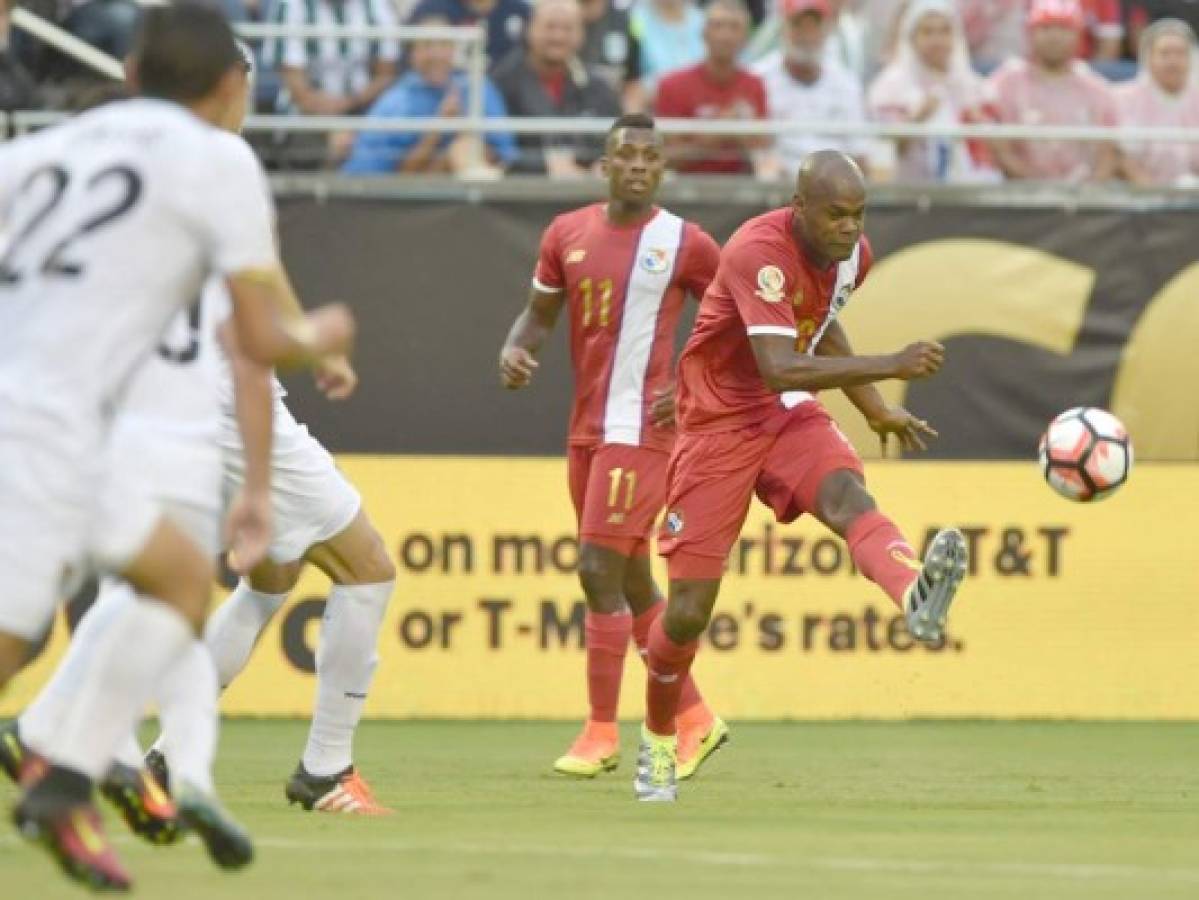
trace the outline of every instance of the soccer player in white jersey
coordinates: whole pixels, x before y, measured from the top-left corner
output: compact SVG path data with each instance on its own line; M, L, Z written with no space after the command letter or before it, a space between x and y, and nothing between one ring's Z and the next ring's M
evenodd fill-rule
M108 449L112 470L129 474L112 480L115 491L135 481L211 559L219 552L222 511L221 382L230 381L228 401L246 452L238 462L247 475L234 500L259 513L252 525L256 534L241 536L241 550L254 558L264 555L269 537L270 460L273 392L271 368L253 363L242 354L229 319L231 310L228 293L221 278L210 278L196 302L176 316L154 353L143 363L127 389ZM171 843L180 837L180 824L197 832L218 864L233 869L251 861L252 841L216 801L211 768L216 750L218 681L212 658L199 638L161 677L155 693L161 719L170 724L172 765L177 774L174 804L142 764L142 751L132 730L100 785L101 792L117 806L131 829L154 844ZM62 664L17 721L0 732L0 766L17 781L31 753L43 754L51 742L88 667L91 644L122 605L137 602L133 591L120 579L104 577L93 608L83 616ZM240 131L245 104L224 123ZM252 51L242 46L246 69L252 75ZM113 90L105 99L126 99Z
M106 441L125 386L176 312L192 300L209 271L227 278L239 341L246 355L260 364L308 364L349 347L354 325L346 309L334 306L298 320L285 306L268 193L260 166L244 142L215 128L243 101L246 75L229 27L219 14L192 4L146 11L135 51L141 99L107 106L0 149L0 215L9 236L0 259L0 617L0 687L17 671L76 574L89 563L120 574L140 595L112 618L93 647L89 678L81 685L42 771L26 773L28 787L14 815L25 835L43 842L69 874L97 887L128 888L129 880L106 841L91 799L92 790L162 673L189 648L206 617L212 568L201 549L132 486L115 507L95 490L106 481Z

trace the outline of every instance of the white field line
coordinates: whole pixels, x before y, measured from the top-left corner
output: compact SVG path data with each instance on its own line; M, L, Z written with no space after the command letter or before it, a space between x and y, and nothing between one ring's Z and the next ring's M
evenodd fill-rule
M632 847L563 847L501 843L487 844L456 842L362 841L309 840L266 836L255 838L255 845L264 850L310 854L334 851L341 853L447 853L463 856L511 856L608 860L617 859L666 861L704 866L742 868L769 867L773 869L901 875L1055 879L1065 881L1099 881L1128 880L1199 884L1199 867L1164 867L1130 864L1046 863L943 861L925 861L875 857L810 857L695 849ZM147 846L130 835L115 835L113 842L125 848ZM15 835L0 835L0 848L15 847L24 843ZM193 836L186 843L198 843Z

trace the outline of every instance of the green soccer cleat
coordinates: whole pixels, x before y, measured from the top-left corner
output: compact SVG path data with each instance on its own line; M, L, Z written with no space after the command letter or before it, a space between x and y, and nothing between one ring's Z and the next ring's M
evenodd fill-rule
M909 631L914 638L924 643L937 644L944 640L948 611L966 574L968 561L968 551L964 536L955 527L939 531L930 545L919 575L905 597L904 606Z
M684 731L684 723L679 721L677 776L678 781L688 780L694 777L701 767L713 754L724 746L730 740L730 731L726 723L719 717L713 717L709 726L697 742Z
M147 769L139 770L116 762L100 785L100 792L119 812L130 830L150 843L157 845L173 844L181 837L176 806Z
M643 723L637 761L637 770L634 782L634 789L637 800L644 802L673 802L677 800L677 740L675 736L664 737L653 734Z
M242 868L253 860L254 853L252 841L248 833L238 825L214 797L182 783L176 796L179 822L185 828L193 832L201 839L214 863L221 868L229 870Z

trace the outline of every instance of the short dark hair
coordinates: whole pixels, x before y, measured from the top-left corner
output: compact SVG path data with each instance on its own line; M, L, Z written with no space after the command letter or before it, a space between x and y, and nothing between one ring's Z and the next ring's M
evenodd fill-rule
M608 132L609 139L620 130L629 128L649 130L653 131L656 127L656 123L650 115L643 113L632 113L622 115L614 121Z
M212 7L188 0L165 7L151 7L143 11L133 51L140 91L142 95L184 103L197 101L211 93L231 67L244 67L245 59L237 44L231 28L223 14Z

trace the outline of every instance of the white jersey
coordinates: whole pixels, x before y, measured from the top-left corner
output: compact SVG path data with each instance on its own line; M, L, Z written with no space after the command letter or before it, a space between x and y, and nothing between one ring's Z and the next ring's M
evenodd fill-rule
M232 313L230 299L222 278L212 278L206 285L196 300L172 319L154 351L136 372L125 394L120 416L122 421L138 427L145 427L182 440L215 447L220 437L222 408L220 390L228 368L219 345L219 330Z
M109 104L32 136L0 147L0 221L5 223L8 237L0 254L0 431L25 434L52 421L67 425L78 437L95 437L118 408L137 368L151 353L174 315L194 300L208 276L277 266L271 201L263 171L247 144L238 137L211 127L177 104L144 99Z

